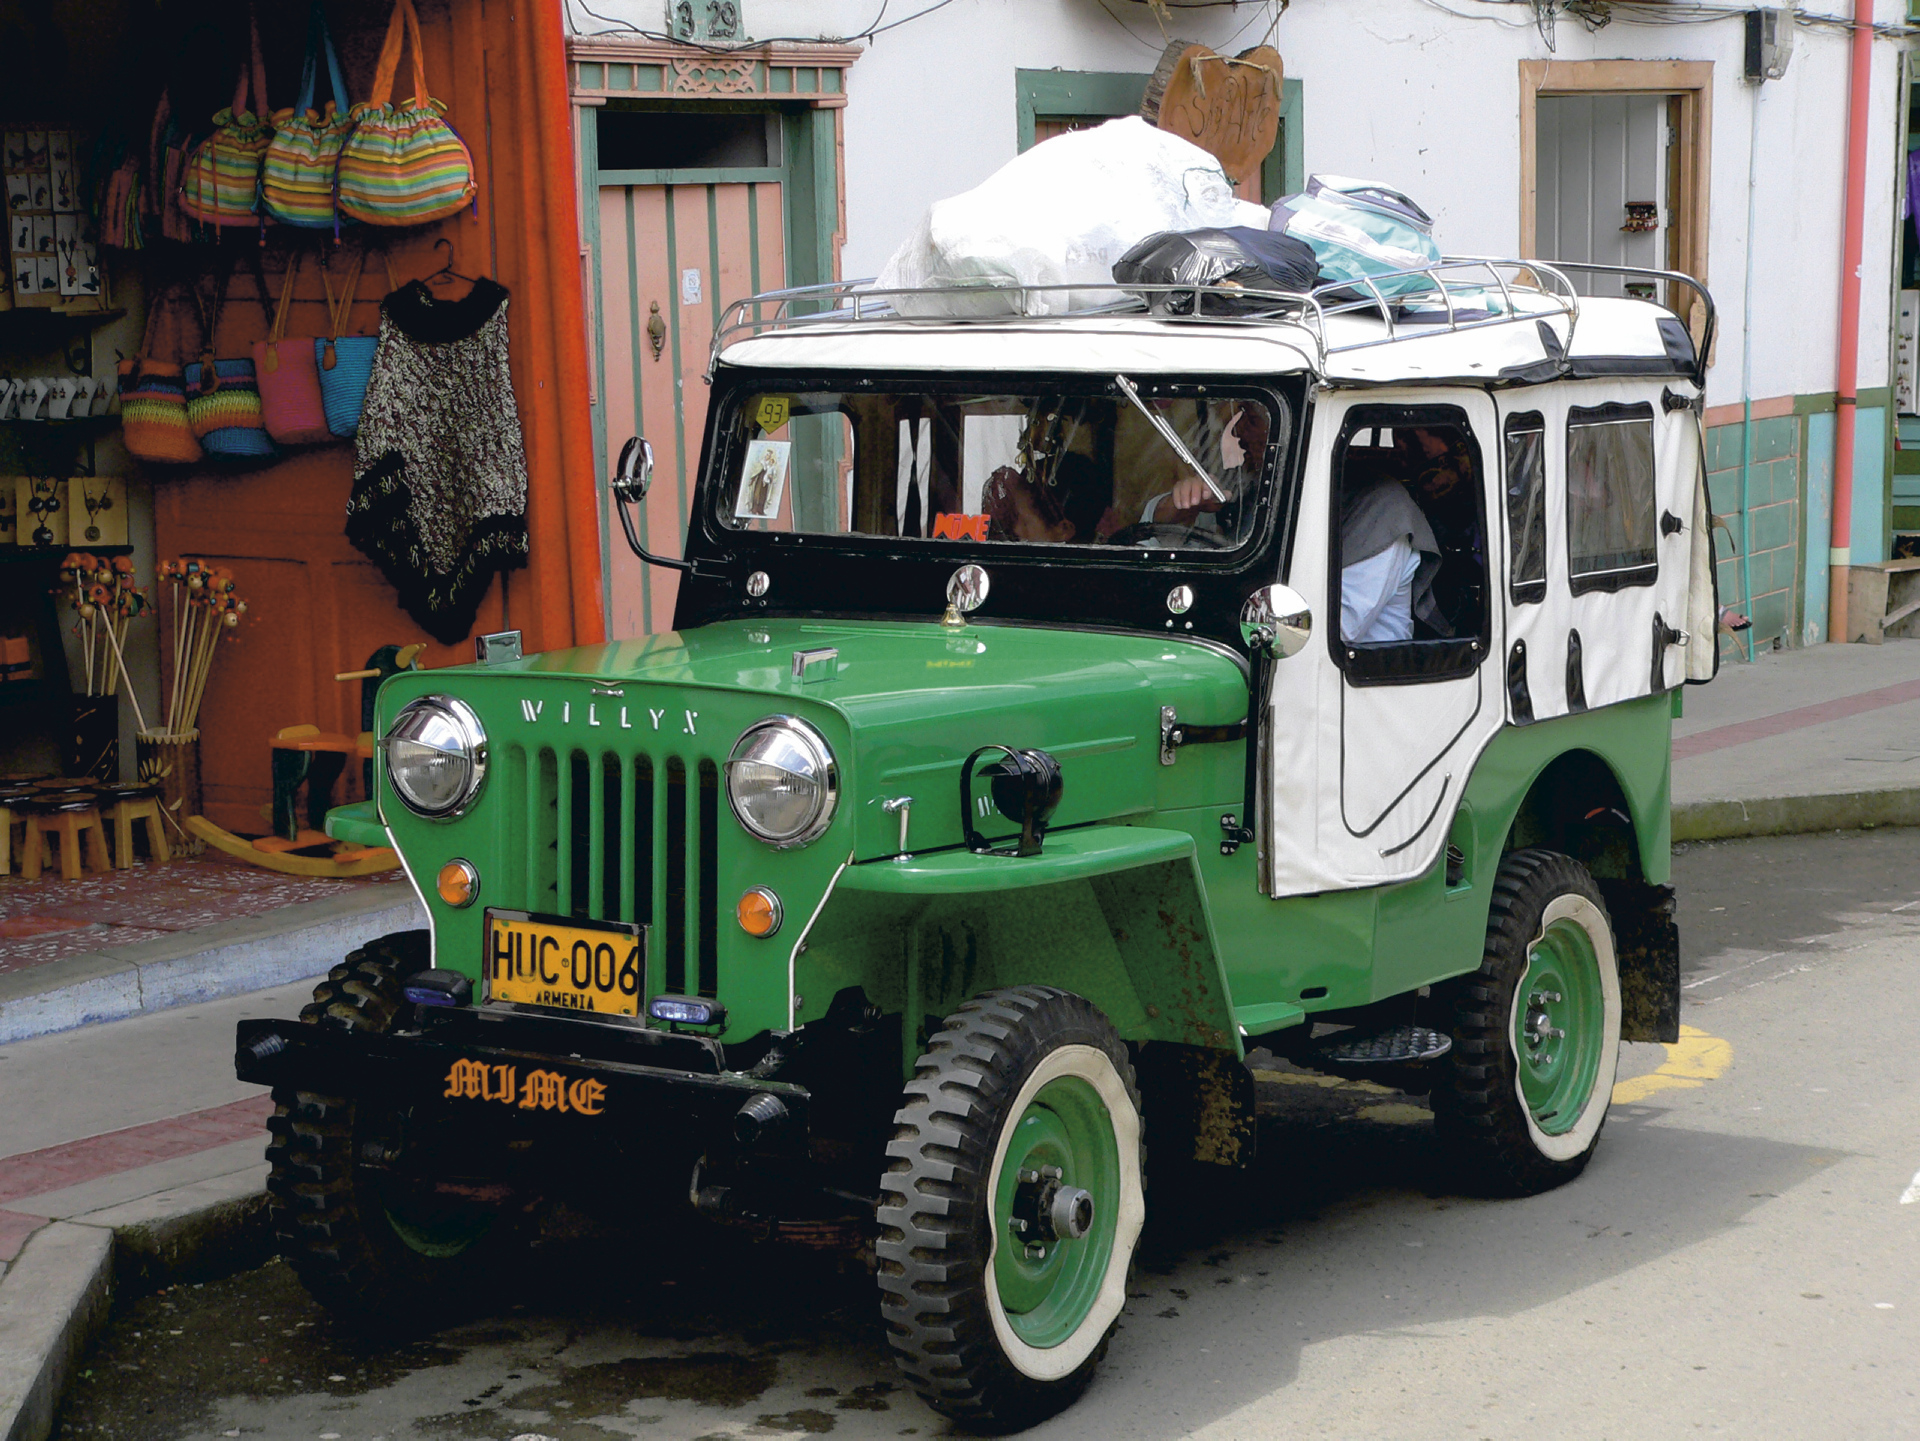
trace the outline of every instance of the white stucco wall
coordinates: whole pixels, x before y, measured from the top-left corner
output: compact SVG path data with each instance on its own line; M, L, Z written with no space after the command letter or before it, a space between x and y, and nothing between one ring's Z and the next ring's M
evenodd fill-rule
M1756 92L1740 80L1743 33L1737 13L1706 23L1647 25L1620 18L1598 33L1562 16L1551 53L1522 5L1441 5L1429 0L1298 0L1280 17L1273 41L1303 88L1306 169L1384 178L1411 193L1435 216L1442 246L1453 253L1516 253L1519 227L1519 60L1669 59L1713 61L1709 277L1723 326L1708 404L1740 400L1749 125ZM931 201L973 186L1016 152L1016 69L1149 71L1163 43L1147 5L1123 0L952 0L945 7L878 36L849 74L845 129L848 226L844 274L873 275ZM1837 27L1801 26L1787 76L1761 89L1752 395L1761 398L1832 390L1835 382L1848 71L1848 37ZM1898 51L1908 40L1875 41L1859 378L1865 388L1888 383L1892 268L1897 252ZM753 37L833 37L872 24L879 0L743 0ZM1175 33L1228 50L1258 43L1275 15L1270 2L1176 11ZM665 29L662 0L594 0L600 14L649 30ZM886 21L912 16L928 0L892 0ZM1903 22L1902 0L1876 0L1881 23ZM588 34L607 24L576 10L577 28Z

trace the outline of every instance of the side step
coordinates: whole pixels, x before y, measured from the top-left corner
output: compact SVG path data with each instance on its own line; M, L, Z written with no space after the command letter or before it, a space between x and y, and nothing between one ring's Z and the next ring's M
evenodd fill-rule
M1403 1065L1440 1059L1451 1051L1451 1038L1430 1028L1408 1024L1384 1031L1358 1034L1350 1030L1332 1034L1299 1049L1294 1056L1300 1065L1331 1070Z

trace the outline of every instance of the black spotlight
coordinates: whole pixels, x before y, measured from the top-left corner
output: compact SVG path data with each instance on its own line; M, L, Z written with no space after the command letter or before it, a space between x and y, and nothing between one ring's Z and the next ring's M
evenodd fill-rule
M963 829L967 845L972 852L1026 857L1039 854L1049 820L1061 801L1064 781L1058 760L1043 750L990 745L975 751L964 764L960 781ZM982 757L997 750L1002 758L978 770L980 777L988 782L992 805L1004 817L1021 825L1021 832L1017 846L996 848L975 829L973 787L975 768Z

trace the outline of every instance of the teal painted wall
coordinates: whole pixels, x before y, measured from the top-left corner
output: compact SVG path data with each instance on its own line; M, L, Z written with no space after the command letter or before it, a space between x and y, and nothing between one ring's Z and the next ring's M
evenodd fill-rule
M1891 551L1887 524L1888 478L1887 445L1887 416L1884 407L1859 406L1856 415L1854 483L1850 538L1852 564L1870 563L1887 559Z
M1835 438L1835 419L1832 411L1806 415L1804 450L1805 466L1805 536L1814 537L1813 543L1806 544L1805 573L1805 599L1802 628L1802 644L1815 644L1825 638L1828 623L1829 567L1827 549L1817 542L1827 535L1832 503L1832 487Z
M1722 603L1744 611L1754 622L1750 637L1756 647L1774 643L1799 644L1798 623L1803 596L1800 560L1802 552L1801 417L1785 416L1754 420L1753 448L1743 508L1742 477L1744 427L1739 423L1710 427L1705 434L1710 505L1716 516L1725 519L1731 531L1716 530L1719 591ZM1746 572L1751 582L1751 596L1744 591L1740 550L1748 550ZM1745 648L1721 638L1726 650L1743 654Z
M1807 397L1796 414L1753 421L1753 450L1744 512L1741 487L1743 428L1739 422L1710 427L1705 434L1710 505L1731 529L1715 531L1721 603L1745 611L1755 622L1750 637L1756 647L1779 643L1788 647L1820 643L1826 637L1828 610L1828 534L1832 501L1836 419L1829 397ZM1903 479L1891 476L1886 408L1883 404L1858 407L1850 543L1852 564L1880 562L1890 556L1892 507ZM1750 535L1751 596L1743 592L1739 553ZM1745 643L1722 636L1723 657L1745 656Z

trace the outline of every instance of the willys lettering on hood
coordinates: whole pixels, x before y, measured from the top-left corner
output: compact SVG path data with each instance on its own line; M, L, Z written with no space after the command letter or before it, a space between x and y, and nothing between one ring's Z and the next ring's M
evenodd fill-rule
M921 816L951 813L952 836L915 834L920 845L960 843L955 789L964 757L988 743L1048 749L1065 767L1068 791L1056 825L1145 813L1157 805L1160 713L1168 705L1196 725L1230 725L1246 715L1246 681L1237 660L1216 646L1173 637L980 624L952 628L926 623L771 620L733 622L557 652L464 673L460 693L479 710L497 744L519 733L528 744L613 749L695 748L722 758L744 728L773 714L795 714L817 725L833 745L847 795L860 811L855 849L860 858L897 849L897 830L877 814L882 800L904 793L918 796Z

